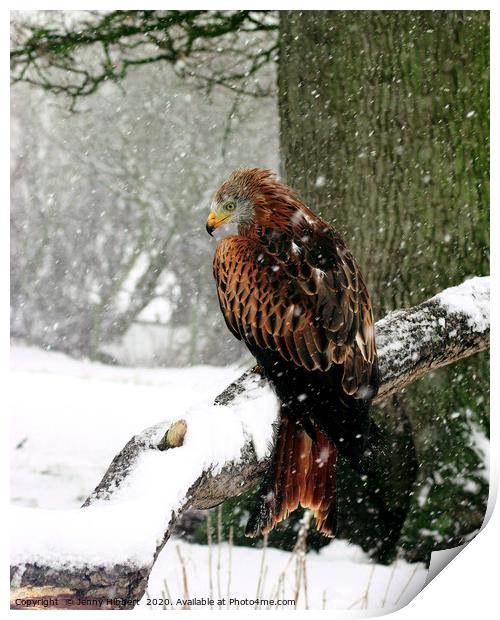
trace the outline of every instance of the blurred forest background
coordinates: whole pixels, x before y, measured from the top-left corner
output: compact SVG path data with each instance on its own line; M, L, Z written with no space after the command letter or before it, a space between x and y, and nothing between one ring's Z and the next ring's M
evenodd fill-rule
M250 363L246 350L228 334L217 303L211 271L214 246L204 230L211 194L231 170L242 165L278 169L307 204L339 228L360 263L379 319L391 310L415 304L471 276L489 274L489 12L479 11L159 11L61 12L12 13L11 307L13 337L45 348L118 364L153 366ZM388 458L386 500L403 525L399 539L386 543L383 519L346 467L341 480L341 534L386 560L401 548L410 559L428 558L430 550L461 544L481 526L488 494L488 481L476 438L488 433L488 356L484 353L431 374L378 409L392 423L393 452ZM240 523L246 502L233 500L224 506L224 524ZM275 544L286 547L298 515L274 534Z

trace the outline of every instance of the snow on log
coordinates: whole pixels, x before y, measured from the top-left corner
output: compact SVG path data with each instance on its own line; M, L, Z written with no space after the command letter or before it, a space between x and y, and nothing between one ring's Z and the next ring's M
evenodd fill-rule
M455 287L449 288L421 304L406 310L394 311L376 323L376 340L380 363L381 386L375 403L399 391L431 370L447 365L489 348L489 301L490 277L474 277Z
M278 410L278 401L270 388L255 369L251 369L226 389L213 404L203 404L185 411L172 411L168 419L134 436L113 460L103 478L80 510L49 510L13 508L11 556L11 604L13 608L39 605L42 597L49 597L61 608L83 608L89 599L100 601L101 608L132 608L143 595L152 566L168 538L175 521L189 508L209 508L254 486L263 474L272 436L272 425ZM489 277L475 277L458 286L446 290L418 306L391 313L375 324L382 384L376 402L402 390L427 372L487 349L489 345Z

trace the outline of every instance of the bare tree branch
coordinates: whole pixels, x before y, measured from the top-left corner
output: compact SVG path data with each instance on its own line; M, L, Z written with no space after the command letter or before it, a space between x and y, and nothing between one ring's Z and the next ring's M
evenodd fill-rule
M174 523L189 508L210 508L228 498L240 495L258 482L267 466L266 455L261 453L246 428L264 409L277 411L277 402L264 381L252 368L225 390L205 413L211 420L211 435L202 436L208 452L219 455L200 462L200 445L195 442L196 425L181 419L186 412L171 412L170 420L147 429L131 439L115 458L101 481L80 510L63 512L51 511L50 520L38 510L16 509L18 540L14 540L11 575L12 607L19 608L22 601L35 601L48 596L58 601L58 607L78 608L80 598L101 599L103 608L132 608L144 593L152 566L169 537ZM489 278L473 278L413 308L393 312L376 324L381 374L381 386L377 403L403 389L430 371L489 348ZM227 439L224 434L232 424L235 429L242 425L239 445L233 446L237 457L227 457ZM198 458L198 469L187 475L185 466ZM374 409L373 416L382 425L385 421ZM60 542L58 535L64 528L65 538ZM173 482L182 476L186 478L176 486ZM272 437L270 421L268 437Z
M54 24L54 16L41 14L36 16L14 13L11 58L12 83L25 82L52 92L69 96L74 107L78 99L92 94L107 82L120 83L127 75L130 68L160 62L170 62L178 74L194 77L209 89L217 85L229 88L235 92L259 96L269 94L256 80L250 88L248 82L264 65L276 58L277 48L273 34L278 27L275 11L165 11L137 10L133 11L87 12L87 17L73 17L72 24ZM233 59L233 65L228 67L227 59Z

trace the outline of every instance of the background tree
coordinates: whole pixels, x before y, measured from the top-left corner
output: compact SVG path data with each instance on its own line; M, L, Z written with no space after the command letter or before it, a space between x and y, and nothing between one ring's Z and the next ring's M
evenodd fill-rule
M77 114L60 107L57 96L20 85L13 92L13 162L18 162L12 194L12 279L13 333L44 346L98 359L112 355L124 362L183 364L237 360L242 352L227 332L218 308L211 272L213 247L207 239L204 221L215 179L220 179L240 163L277 167L277 121L273 99L228 99L224 91L200 92L189 78L178 78L169 64L148 66L127 76L126 93L109 84L80 105ZM127 333L127 347L116 344ZM159 340L151 350L146 343ZM266 133L258 131L265 123Z
M255 74L271 60L276 60L277 44L276 37L269 36L278 28L276 11L142 11L67 11L13 12L11 62L13 82L25 82L55 93L67 95L71 100L72 110L80 99L92 94L109 82L120 83L128 74L130 69L160 62L169 62L179 76L192 76L210 89L217 86L257 97L267 96L272 89L263 81L254 79Z
M488 274L489 198L489 16L487 12L374 11L290 12L280 13L280 55L279 70L280 154L284 174L309 204L314 205L341 230L361 265L372 296L377 319L394 309L418 303L437 290L460 282L474 274ZM394 398L391 406L386 406L388 418L396 420L391 433L395 449L387 467L392 473L385 496L390 505L404 516L410 501L412 510L404 528L414 554L461 543L466 532L481 526L488 492L473 445L466 445L476 424L487 430L488 392L487 353L465 362L441 371ZM423 417L427 420L425 434L411 431L421 426ZM419 538L420 551L415 544L417 530L428 534ZM410 483L418 472L418 487ZM473 475L475 485L463 484ZM456 409L451 421L445 414ZM418 505L426 500L424 512Z

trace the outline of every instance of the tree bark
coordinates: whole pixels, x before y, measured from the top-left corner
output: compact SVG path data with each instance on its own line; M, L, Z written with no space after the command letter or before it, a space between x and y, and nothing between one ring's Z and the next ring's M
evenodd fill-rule
M100 608L132 608L143 595L153 564L169 537L176 520L190 507L204 509L212 507L228 498L240 495L258 482L267 467L266 457L258 458L251 439L247 436L241 446L240 459L225 462L214 476L211 466L202 470L184 494L179 506L171 513L157 515L159 528L167 524L155 541L150 541L154 550L150 560L137 563L127 559L127 550L123 549L123 561L110 563L93 563L45 561L36 545L30 546L29 551L19 554L13 549L15 559L11 569L11 606L18 609L28 605L40 606L42 600L52 600L52 607L77 609L88 607L92 598ZM391 313L375 325L380 359L381 385L377 403L402 390L431 370L447 365L484 350L489 347L489 278L476 278L443 293L416 307ZM183 436L190 431L178 411L175 424L163 422L133 437L114 459L100 483L86 501L80 515L93 506L108 510L116 505L115 498L123 488L133 487L141 499L143 479L138 473L143 455L169 449L182 451ZM238 403L265 389L265 380L251 368L217 397L216 404L236 408ZM37 510L30 510L31 525L24 534L28 537L38 529ZM387 425L387 419L375 408L372 415L380 426ZM156 507L148 505L148 496L144 488L144 515ZM139 525L130 522L131 538ZM128 519L125 508L121 518Z
M489 268L488 244L489 228L489 99L489 13L485 11L281 11L280 16L279 102L282 173L307 204L337 226L361 265L374 302L377 319L396 308L412 305L472 274L487 275Z
M360 265L373 301L376 320L392 310L420 303L432 292L464 280L470 274L489 274L489 13L485 11L281 11L278 79L282 175L307 204L339 229ZM392 448L386 459L386 479L391 478L385 493L394 510L415 515L407 523L407 544L425 555L441 540L444 546L458 545L464 533L474 530L486 508L489 487L476 475L477 461L462 435L472 421L487 434L489 409L488 355L482 355L455 365L383 402ZM456 470L462 478L476 477L481 490L473 497L451 479L449 470ZM359 527L359 543L373 549L376 540L369 541L371 522ZM428 434L417 433L425 417L428 429L434 426L440 442L428 441ZM418 496L430 484L428 510L425 515L418 505ZM354 513L356 501L364 510L366 498L360 491L348 509ZM416 476L421 487L409 497L407 492ZM422 531L430 532L423 544ZM458 416L449 420L452 408Z

